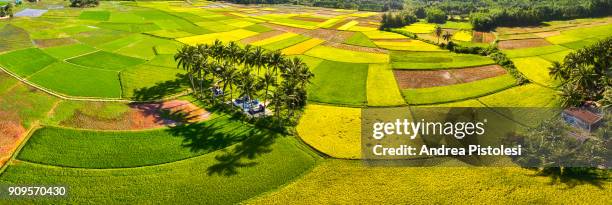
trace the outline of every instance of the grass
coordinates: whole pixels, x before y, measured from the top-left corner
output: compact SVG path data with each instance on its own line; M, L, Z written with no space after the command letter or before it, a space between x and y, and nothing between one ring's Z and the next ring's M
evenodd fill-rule
M20 76L25 77L33 74L51 64L55 62L56 60L39 49L37 48L27 48L0 55L0 65L14 73Z
M47 94L21 83L18 83L15 87L3 93L0 93L0 111L5 111L9 113L16 113L18 117L15 119L11 118L7 120L17 120L26 128L30 127L34 122L45 117L57 99Z
M564 60L565 56L574 51L572 50L564 50L564 51L547 54L546 54L539 56L538 57L542 58L551 62L556 61L561 62Z
M602 181L601 186L578 181L577 186L573 186L569 183L550 183L551 179L545 176L537 176L534 171L515 167L393 167L383 166L375 167L364 165L363 162L351 160L326 160L305 176L276 192L272 192L248 201L247 204L277 204L294 203L317 204L329 204L333 203L344 204L362 203L367 204L392 203L399 204L447 204L456 203L458 199L464 203L508 204L517 202L548 203L556 204L563 203L580 203L587 200L597 204L606 204L605 200L596 200L609 197L608 191L612 185L609 181ZM441 186L446 191L440 192Z
M612 34L612 25L606 25L598 26L587 28L580 28L561 32L561 35L552 36L545 39L554 44L565 44L577 41L588 39L594 39L591 41L595 41L595 39L602 39Z
M512 60L519 71L524 74L527 78L533 82L539 83L539 84L547 86L554 86L558 84L549 74L550 70L548 69L553 65L548 61L538 57L529 57L525 58L518 58Z
M264 45L263 48L273 51L280 50L300 43L306 41L310 39L310 37L300 35L297 35L278 41Z
M366 84L368 72L368 64L356 64L328 61L322 61L317 67L312 70L316 77L313 80L309 88L309 100L317 102L321 102L334 104L353 105L364 105L366 102Z
M199 124L180 126L174 128L146 131L88 131L49 127L37 130L19 155L18 159L36 163L66 167L95 168L119 168L144 166L162 164L181 160L219 150L250 137L276 136L272 133L256 129L239 121L231 120L227 117L219 117L210 121Z
M406 104L402 97L394 77L392 70L388 68L388 65L384 64L370 64L368 69L367 90L367 102L368 106L394 106Z
M345 43L351 45L361 46L366 47L370 47L374 48L378 46L372 42L367 36L360 32L357 32L354 34L343 43Z
M465 30L472 30L473 28L470 22L463 22L451 21L447 21L446 23L441 25L442 28L450 29Z
M115 51L116 53L132 57L144 59L150 59L154 58L156 54L173 54L180 48L181 44L175 41L163 39L152 37L143 37L141 40L134 42Z
M358 128L361 126L361 109L355 108L337 107L311 104L307 106L300 122L296 128L301 139L306 143L316 149L332 157L350 159L359 159L361 156L361 129Z
M313 38L302 42L286 48L282 50L282 53L286 55L298 55L302 54L315 47L324 42L326 42L324 40L315 38Z
M515 79L509 75L505 75L477 81L447 86L415 89L407 89L401 91L407 103L416 105L423 104L435 104L462 100L479 97L512 87L515 83Z
M568 50L568 48L558 45L552 45L548 46L529 48L518 49L506 50L501 51L506 54L508 58L518 58L536 56L554 53L560 52Z
M407 51L444 51L444 50L435 45L431 44L418 40L410 40L409 42L377 41L374 42L378 47L390 50Z
M332 47L324 46L317 46L306 52L305 54L311 56L332 61L344 62L351 63L389 63L389 55L387 54L361 52L341 49Z
M200 35L196 36L181 38L177 38L178 41L189 45L206 44L212 44L216 39L223 41L223 42L236 41L252 36L257 35L258 33L251 31L243 29L238 29L232 31L217 33Z
M174 67L163 67L148 65L140 65L125 69L121 74L121 80L123 92L123 97L128 98L136 97L145 93L148 91L153 93L149 94L158 95L162 95L158 97L164 97L184 91L185 87L180 77L176 76L185 72Z
M79 19L84 20L105 21L107 21L108 20L110 16L110 12L108 11L84 11L80 14Z
M270 28L262 25L260 24L256 24L244 28L242 29L248 30L253 32L262 33L272 31L274 30Z
M468 31L463 30L458 32L457 32L453 35L452 39L454 40L467 42L471 42L472 40L472 33Z
M39 85L64 94L72 96L121 98L121 86L119 82L119 77L117 72L109 70L92 69L63 62L56 62L43 70L29 77L29 80Z
M115 120L129 114L130 108L128 103L122 102L101 102L79 101L65 101L58 102L53 111L54 112L49 113L47 118L41 122L46 126L61 126L73 128L79 128L80 122L87 123L92 123L92 121L106 121ZM83 118L84 116L91 117L87 119Z
M525 85L516 87L499 92L494 94L479 98L480 101L486 105L492 107L553 107L558 105L559 95L558 97L557 92L549 88L547 88L534 84Z
M62 60L89 53L97 51L98 50L90 46L83 44L73 44L71 45L62 46L47 48L43 49L44 52L57 59L61 59Z
M347 30L352 27L358 25L356 24L360 24L358 23L360 22L353 20L351 21L350 21L343 25L339 27L338 26L338 30Z
M375 31L371 31L363 32L364 35L371 39L406 39L408 38L400 34L389 32L381 31L377 30Z
M435 29L435 24L425 23L418 22L404 27L398 30L402 30L417 34L430 33L432 33Z
M466 54L458 54L447 52L415 52L395 51L391 53L392 68L397 69L445 69L469 67L486 65L490 65L495 63L492 59L483 56Z
M119 71L129 67L144 63L146 61L141 59L125 56L104 51L99 51L97 52L91 53L80 57L74 58L67 60L68 62L76 64L87 67L92 67L110 70Z
M130 32L135 33L139 33L151 31L160 30L160 27L153 23L124 23L106 22L102 22L98 24L98 27L103 28L122 31Z
M279 41L285 40L286 39L291 38L298 35L299 34L292 33L288 32L290 33L283 33L279 35L274 36L269 38L258 41L252 43L253 46L261 46Z
M0 52L9 51L17 49L22 49L32 47L33 45L28 32L20 27L13 26L12 24L4 25L0 24L0 36L3 36L0 39Z
M23 162L9 166L0 178L1 184L54 184L61 181L64 186L70 187L70 197L60 198L30 198L12 202L26 204L47 202L48 203L103 203L107 204L124 203L150 203L215 204L236 203L275 189L301 175L313 167L318 157L310 154L294 138L288 137L275 138L267 137L255 137L231 147L205 155L167 164L129 169L96 169L68 168Z

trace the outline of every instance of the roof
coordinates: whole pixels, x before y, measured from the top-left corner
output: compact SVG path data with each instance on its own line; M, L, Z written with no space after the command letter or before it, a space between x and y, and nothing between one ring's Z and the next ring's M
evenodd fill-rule
M565 113L572 116L577 118L586 123L590 125L592 125L598 122L602 119L602 116L596 114L586 109L582 108L577 108L573 107L575 108L569 108L564 110L564 114Z

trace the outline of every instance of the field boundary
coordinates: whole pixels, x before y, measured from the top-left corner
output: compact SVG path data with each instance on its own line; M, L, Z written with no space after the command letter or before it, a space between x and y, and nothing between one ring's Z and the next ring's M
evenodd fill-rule
M156 100L144 101L129 100L125 99L117 98L106 98L86 97L82 97L70 96L52 91L48 89L31 82L26 79L19 76L15 74L1 66L0 67L0 71L2 71L13 77L22 83L35 88L48 94L53 96L64 100L77 101L101 102L116 102L137 103L158 102L170 99L174 99L191 93L191 91L189 90L169 97Z

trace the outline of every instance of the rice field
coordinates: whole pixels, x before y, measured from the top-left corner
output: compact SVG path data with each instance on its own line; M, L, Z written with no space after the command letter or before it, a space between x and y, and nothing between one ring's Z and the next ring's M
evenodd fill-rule
M451 203L458 198L468 203L502 203L516 201L536 203L592 203L609 201L609 181L602 182L599 187L586 184L570 187L560 184L548 185L548 178L533 176L534 172L519 168L494 168L438 167L432 168L368 167L356 161L341 159L361 159L361 109L383 107L557 107L560 99L547 69L553 61L560 61L569 53L610 35L610 25L586 26L587 20L550 22L534 28L498 28L495 34L474 32L468 22L449 21L441 26L454 32L452 41L461 45L486 46L498 39L503 51L532 83L515 87L516 80L505 72L483 69L484 75L461 71L483 67L498 67L490 57L451 53L436 46L395 33L377 30L379 13L284 5L238 6L227 3L197 1L190 4L163 1L103 2L96 8L74 9L51 9L41 17L0 21L0 66L34 84L65 96L99 99L155 101L184 92L189 86L184 71L177 68L173 56L182 45L210 44L217 40L225 42L237 41L301 58L315 75L308 89L308 104L297 124L295 136L286 136L248 124L213 110L207 120L170 126L166 120L174 116L169 110L162 119L146 109L135 112L143 104L118 102L81 102L56 98L0 72L0 136L9 134L15 138L0 137L0 163L9 163L0 177L1 184L54 184L60 182L70 187L70 197L58 199L26 199L15 204L50 203L66 204L97 203L267 204L292 202L300 204L357 203ZM428 78L427 88L407 88L397 78L397 72L410 72L411 77L418 77L417 72L452 73L455 83L444 85L434 78ZM431 40L435 24L419 22L401 29ZM440 159L446 165L465 166L460 160ZM9 158L13 151L22 141L24 146L13 161ZM38 127L25 143L27 129ZM527 124L531 114L516 120ZM545 46L528 40L545 41ZM197 101L189 97L180 97L191 102Z

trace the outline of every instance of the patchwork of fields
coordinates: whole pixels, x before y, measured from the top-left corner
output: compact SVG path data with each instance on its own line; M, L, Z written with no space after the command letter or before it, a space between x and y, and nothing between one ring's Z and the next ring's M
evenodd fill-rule
M606 192L612 184L606 180L599 188L589 185L580 185L567 191L563 185L546 186L546 178L529 176L534 172L518 168L373 168L347 159L361 159L361 109L367 107L558 107L557 81L548 75L548 67L571 52L612 34L611 18L548 22L544 26L529 28L500 28L495 32L475 32L468 22L448 22L440 26L454 35L452 41L469 46L487 46L495 42L531 82L518 86L514 77L488 56L453 53L426 42L395 33L378 30L380 13L286 5L249 6L203 1L192 3L155 1L103 2L97 8L69 9L51 9L40 17L20 17L7 21L0 20L0 135L0 164L4 164L0 177L1 184L52 184L60 182L70 187L70 197L59 199L29 199L18 203L174 203L234 204L242 202L264 204L292 201L296 203L448 203L458 197L468 202L498 202L524 200L535 203L580 203L582 198L612 200ZM177 68L173 55L183 45L209 44L216 40L235 41L241 46L251 45L301 58L315 75L308 87L309 102L296 128L297 136L285 135L249 124L222 113L205 110L210 106L184 95L189 86L184 71ZM430 41L444 41L433 34L435 25L421 21L401 29ZM439 187L444 187L454 196L430 194L439 192ZM546 192L532 198L534 189ZM462 164L456 160L449 159L447 164ZM372 190L394 188L383 193ZM475 198L471 195L476 192L483 193Z

